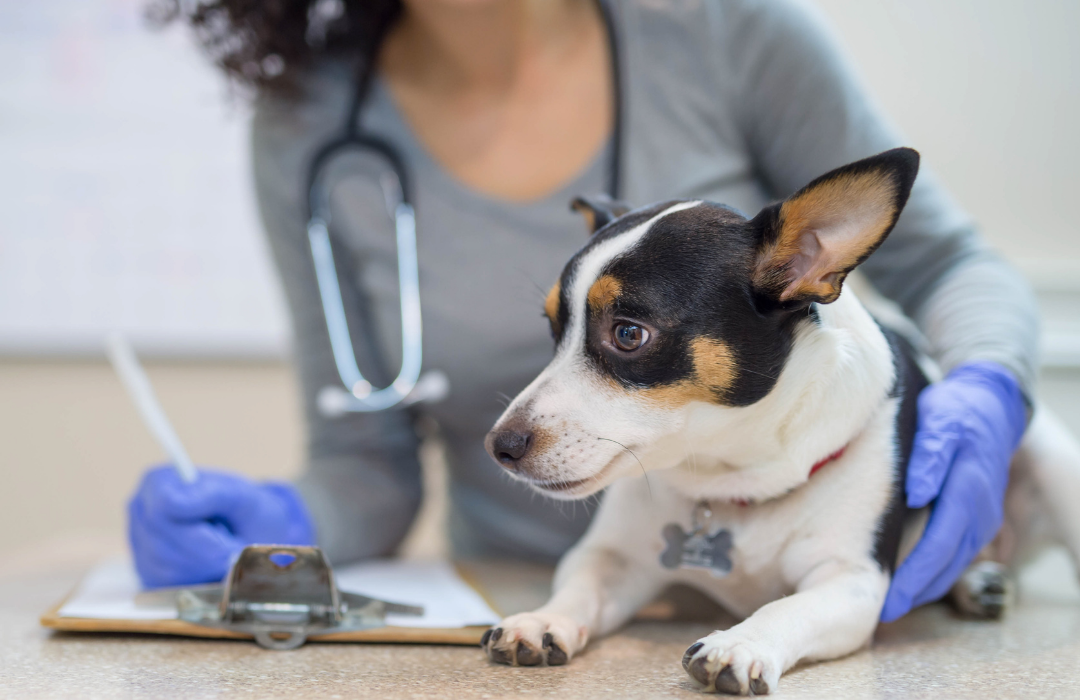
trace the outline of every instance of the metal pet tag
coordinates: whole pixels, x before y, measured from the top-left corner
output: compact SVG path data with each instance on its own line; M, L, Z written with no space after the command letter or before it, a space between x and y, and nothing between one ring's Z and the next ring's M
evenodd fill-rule
M692 531L687 533L677 523L671 523L665 526L662 533L666 546L660 557L661 565L668 569L687 568L695 568L708 569L715 577L723 577L731 571L732 567L730 556L733 540L731 533L725 529L720 529L710 535L708 531L708 524L712 514L707 503L701 502L695 506L692 517Z

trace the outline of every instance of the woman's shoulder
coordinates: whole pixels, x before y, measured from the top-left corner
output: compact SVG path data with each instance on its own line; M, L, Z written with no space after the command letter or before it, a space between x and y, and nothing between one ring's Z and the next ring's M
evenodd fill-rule
M713 42L719 39L760 38L764 35L781 35L793 28L803 27L819 18L820 12L806 0L622 0L610 5L615 15L628 31L654 36L680 32L686 39L696 37Z

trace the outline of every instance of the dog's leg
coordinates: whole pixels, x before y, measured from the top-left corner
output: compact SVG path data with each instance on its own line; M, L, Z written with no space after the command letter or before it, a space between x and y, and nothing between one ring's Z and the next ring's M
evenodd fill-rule
M482 645L489 658L498 663L526 666L546 664L550 666L563 665L584 648L590 638L607 634L628 621L639 608L653 599L662 588L660 579L620 551L584 542L564 557L556 572L553 595L549 602L534 612L513 615L485 634Z
M888 576L869 560L864 564L842 564L834 561L820 565L802 580L796 593L763 606L749 618L728 630L713 632L688 648L683 659L684 669L706 689L734 695L765 694L775 689L782 673L802 660L832 659L851 653L868 643L876 626L889 582Z
M527 666L565 664L585 647L589 639L609 633L629 620L638 609L656 597L668 581L647 544L649 535L659 530L649 519L640 517L645 504L651 503L651 493L643 481L623 479L610 487L588 531L580 542L562 558L555 573L552 599L537 611L510 616L484 635L482 645L489 658L498 663Z
M1049 518L1051 540L1064 545L1068 549L1080 577L1080 464L1080 443L1047 407L1041 405L1036 408L1034 419L1013 460L1013 475L1022 470L1028 474L1035 485L1037 504L1030 504L1039 512L1045 511ZM1025 530L1018 534L1018 550L1031 545L1031 533Z

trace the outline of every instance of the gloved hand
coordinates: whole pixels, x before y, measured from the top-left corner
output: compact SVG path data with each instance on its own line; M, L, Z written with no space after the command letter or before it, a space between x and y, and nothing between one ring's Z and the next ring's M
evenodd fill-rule
M190 484L183 482L173 466L160 466L147 471L129 503L129 538L138 574L146 587L175 586L219 581L225 576L233 556L248 544L278 544L311 545L315 540L312 520L294 487L280 482L258 483L240 475L200 469L198 481Z
M944 597L978 552L997 534L1001 524L1010 461L1026 428L1027 415L1025 402L1017 381L1010 372L994 362L980 361L958 366L943 380L924 389L918 400L918 425L906 480L907 503L910 508L921 508L935 500L927 526L914 550L898 569L892 581L881 616L884 622L894 621L915 607Z

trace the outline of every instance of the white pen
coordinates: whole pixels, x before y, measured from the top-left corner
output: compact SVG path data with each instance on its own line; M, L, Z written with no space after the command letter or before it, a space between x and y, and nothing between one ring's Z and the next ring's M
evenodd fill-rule
M194 483L198 477L197 471L157 399L147 376L139 363L132 347L125 337L119 332L113 332L106 337L106 353L148 429L155 437L175 466L182 480L187 483Z

